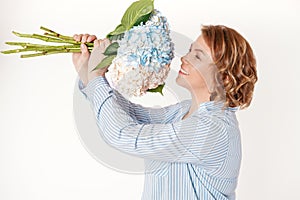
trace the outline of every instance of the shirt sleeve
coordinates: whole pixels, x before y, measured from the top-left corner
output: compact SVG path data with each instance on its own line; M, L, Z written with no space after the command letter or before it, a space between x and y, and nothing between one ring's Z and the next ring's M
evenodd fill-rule
M109 85L105 77L97 77L88 83L87 87L82 90L86 95L94 112L99 130L99 132L105 142L123 152L143 158L155 160L159 160L173 162L183 162L198 163L205 162L206 157L213 158L212 153L218 150L218 157L222 151L226 151L226 146L227 142L226 131L222 123L210 116L203 114L194 114L188 118L176 122L163 124L159 123L141 124L126 112L117 102L116 96L113 89Z
M161 108L156 108L141 106L143 105L133 103L127 99L120 93L116 90L112 88L111 89L115 97L116 103L123 108L123 109L130 117L134 119L139 123L143 123L147 124L152 123L169 123L174 121L174 116L178 115L179 114L183 111L183 107L188 106L188 101L186 100L182 102L177 103L173 105L166 106ZM87 99L87 96L85 92L85 88L82 82L79 78L79 89Z

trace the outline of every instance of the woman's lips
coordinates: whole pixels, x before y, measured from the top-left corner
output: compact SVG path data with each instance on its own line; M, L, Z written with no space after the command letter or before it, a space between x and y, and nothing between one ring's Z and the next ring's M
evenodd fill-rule
M189 73L181 67L179 71L180 74L185 75L189 75Z

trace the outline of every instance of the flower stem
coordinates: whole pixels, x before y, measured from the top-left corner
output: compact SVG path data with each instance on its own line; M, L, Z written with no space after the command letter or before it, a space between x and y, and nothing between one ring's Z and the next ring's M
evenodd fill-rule
M54 31L42 26L41 25L40 29L45 31L47 32L43 34L47 35L51 35L55 37L60 38L64 40L73 40L73 37L67 36L65 36L56 32L54 32Z
M72 49L56 50L48 50L40 52L41 53L27 54L21 55L21 58L26 58L33 57L42 56L54 54L65 53L74 53L81 52L80 48L76 49Z
M14 34L19 37L36 39L48 42L56 43L56 45L52 45L34 44L26 42L6 42L7 45L15 46L19 46L23 48L9 50L1 51L1 53L6 54L18 53L23 52L38 52L36 53L21 55L21 58L25 58L52 54L63 53L72 53L81 52L80 47L81 42L75 41L73 37L62 35L45 27L42 26L39 28L45 31L44 35L36 34L26 34L20 33L13 31L13 35ZM89 51L93 50L94 44L92 43L84 43L87 45ZM63 45L59 45L57 44L61 44L64 43Z
M51 50L61 51L79 49L80 51L80 46L78 45L70 45L54 46L38 45L26 44L29 46L22 46L25 48L21 49L16 49L3 51L0 53L7 54L16 53L30 51L41 52ZM92 50L92 47L88 47L89 50Z
M73 37L63 35L47 28L42 26L41 25L40 29L46 31L44 34L46 36L55 37L53 38L58 38L65 41L74 41ZM93 46L93 43L84 43L88 46Z

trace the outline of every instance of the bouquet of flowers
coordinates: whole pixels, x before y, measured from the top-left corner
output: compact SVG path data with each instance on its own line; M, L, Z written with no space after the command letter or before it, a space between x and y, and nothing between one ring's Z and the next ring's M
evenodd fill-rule
M128 7L121 20L121 23L116 27L114 31L110 32L106 37L111 40L111 44L107 48L104 53L106 57L94 68L96 69L105 67L110 65L109 69L107 73L111 79L112 86L125 96L140 96L148 92L160 92L162 95L162 90L170 68L169 66L174 56L174 45L171 40L169 27L166 19L158 10L154 9L153 0L140 0L133 3ZM23 42L7 42L5 44L21 46L22 48L18 49L8 50L0 52L6 54L24 52L36 52L34 53L21 55L21 58L26 58L61 53L67 53L80 52L80 42L75 41L72 37L63 35L44 27L40 28L45 31L44 35L34 34L24 34L13 32L17 36L21 37L38 39L47 42L57 43L54 45L49 45L35 44ZM90 52L93 48L93 43L86 43Z

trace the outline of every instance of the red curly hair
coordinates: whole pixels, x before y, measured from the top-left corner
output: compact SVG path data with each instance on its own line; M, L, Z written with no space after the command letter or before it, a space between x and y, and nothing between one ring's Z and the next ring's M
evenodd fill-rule
M225 91L224 97L225 101L225 106L245 108L250 105L253 95L254 85L257 81L256 59L248 42L235 30L222 25L210 25L201 27L202 35L206 43L211 50L212 57L219 73L217 79L222 82L222 88L216 88L215 96Z

